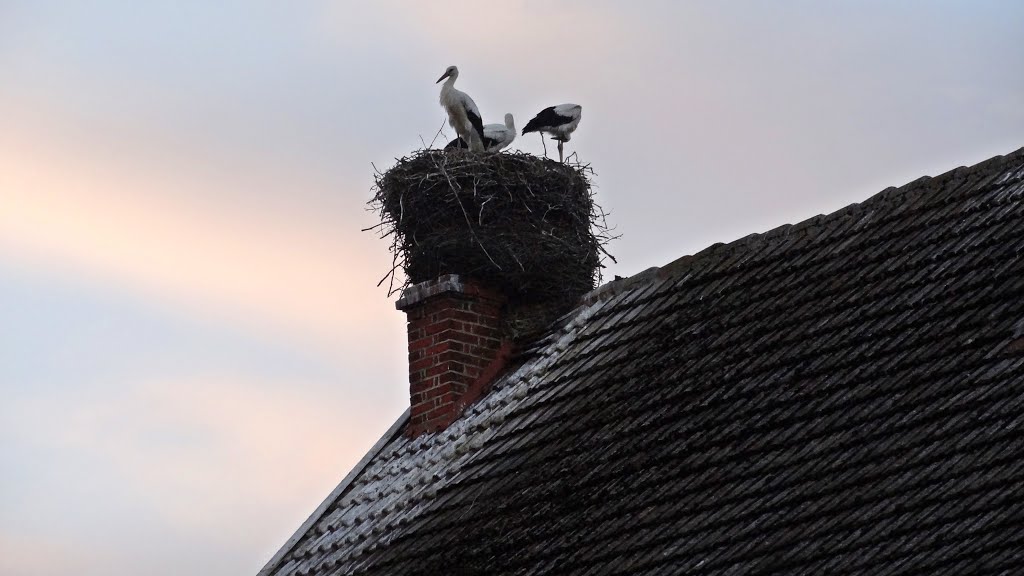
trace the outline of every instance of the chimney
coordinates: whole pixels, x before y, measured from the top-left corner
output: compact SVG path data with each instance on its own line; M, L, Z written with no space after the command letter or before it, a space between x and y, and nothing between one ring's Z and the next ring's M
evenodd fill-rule
M481 396L493 379L506 365L511 353L511 343L501 337L501 321L505 298L501 293L487 288L474 281L455 275L447 275L406 288L395 307L407 313L409 352L409 372L411 407L407 434L413 437L442 430L459 417L465 407Z

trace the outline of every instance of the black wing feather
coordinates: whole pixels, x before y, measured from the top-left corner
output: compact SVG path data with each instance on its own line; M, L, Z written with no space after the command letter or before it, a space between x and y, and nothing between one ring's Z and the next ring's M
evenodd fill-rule
M562 116L556 113L553 106L544 109L527 123L520 134L524 135L530 132L534 132L561 125L567 123L572 120L570 117Z
M471 110L467 109L466 112L467 116L476 132L479 134L481 141L483 141L484 137L484 132L483 125L481 117L476 114Z
M446 145L444 149L446 150L453 149L466 149L469 147L466 143L461 137L457 137Z

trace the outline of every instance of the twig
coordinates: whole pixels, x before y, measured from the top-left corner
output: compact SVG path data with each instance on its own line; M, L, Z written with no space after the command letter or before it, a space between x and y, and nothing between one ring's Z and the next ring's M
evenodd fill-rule
M390 278L389 295L415 282L426 280L442 273L462 273L494 284L538 306L558 307L571 305L601 277L602 260L616 261L607 251L607 242L616 239L607 223L607 214L597 205L589 178L594 170L572 153L563 164L524 153L475 154L466 151L427 149L401 159L385 173L377 172L370 207L380 214L380 223L368 229L389 240L393 265L381 282ZM395 278L400 266L405 270L404 283ZM469 212L477 213L475 226ZM444 123L433 141L443 133Z
M503 268L496 262L494 260L483 244L476 235L476 232L473 228L467 212L462 202L457 193L455 193L456 189L452 183L446 170L444 173L449 183L451 189L465 219L468 228L474 240L481 248L484 253L494 266L500 270Z
M437 132L434 137L431 141L429 146L424 145L425 149L433 148L436 141L437 137L441 135L445 124L445 120L443 120Z

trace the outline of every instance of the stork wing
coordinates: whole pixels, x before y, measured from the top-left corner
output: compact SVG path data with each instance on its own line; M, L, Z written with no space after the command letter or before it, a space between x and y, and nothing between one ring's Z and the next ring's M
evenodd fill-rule
M457 137L446 145L444 149L446 150L453 149L466 149L469 147L466 143L461 137Z
M498 124L488 124L483 127L483 133L485 138L498 139L502 138L504 136L504 132L508 130L504 125Z
M484 126L484 137L483 137L485 148L490 151L495 151L506 146L511 143L515 136L514 131L509 130L505 125L499 124L489 124Z
M461 97L463 108L465 109L466 115L471 124L482 140L484 136L484 129L480 112L477 106L470 96L464 93L461 93Z
M471 110L467 108L466 113L468 118L474 129L480 136L481 140L484 138L484 130L482 120L477 110Z
M555 107L548 107L543 110L527 123L522 132L523 135L530 132L539 131L565 123L570 119L556 113Z

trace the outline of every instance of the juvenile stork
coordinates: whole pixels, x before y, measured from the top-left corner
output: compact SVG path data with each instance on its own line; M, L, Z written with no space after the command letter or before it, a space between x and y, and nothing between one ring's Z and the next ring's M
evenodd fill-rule
M563 154L563 143L569 141L572 133L577 127L581 119L582 107L576 104L567 103L546 108L529 121L522 131L523 135L530 132L540 132L546 157L546 145L543 140L543 132L550 134L552 139L558 141L558 147L560 162L564 161Z
M511 113L507 113L504 118L505 124L488 124L484 126L483 135L483 141L484 147L487 152L497 152L507 147L514 141L516 134L513 117ZM445 145L445 149L463 149L467 148L466 142L460 136Z
M470 151L484 151L483 143L484 130L479 109L473 100L465 93L454 88L454 83L458 77L459 73L457 66L449 66L436 83L439 83L447 78L440 92L440 104L447 111L449 123L459 136L468 143Z

